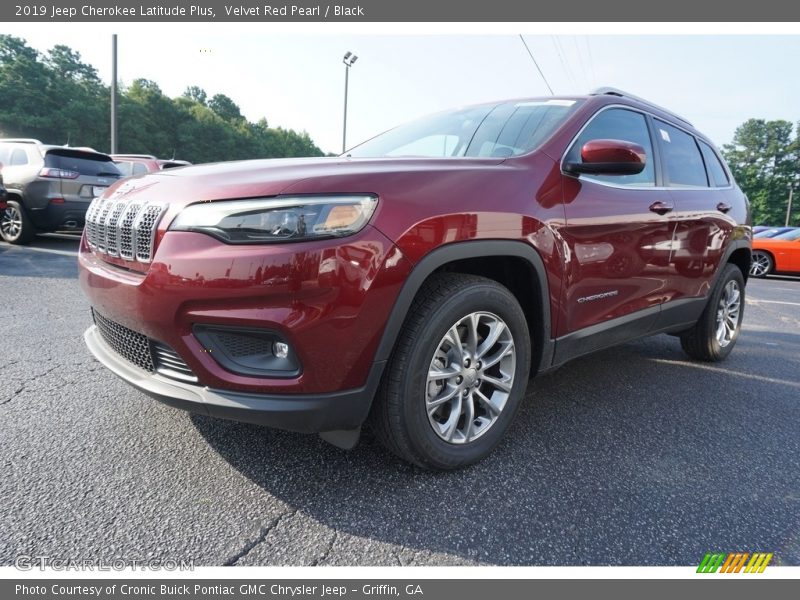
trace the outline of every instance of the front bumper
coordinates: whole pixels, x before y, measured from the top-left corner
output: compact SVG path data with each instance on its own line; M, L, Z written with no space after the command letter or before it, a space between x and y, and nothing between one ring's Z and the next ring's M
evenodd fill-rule
M366 418L385 363L377 362L373 364L365 385L359 388L327 394L259 394L220 390L181 382L141 370L115 353L102 338L97 328L94 324L84 334L85 343L92 354L103 365L134 388L168 405L199 414L305 433L316 433L358 429Z
M319 397L365 386L388 315L410 268L397 249L377 231L369 227L349 239L267 246L231 246L199 233L169 232L159 241L154 262L144 265L144 273L119 267L87 248L84 238L79 255L79 280L95 313L140 335L168 346L183 360L202 386L228 392L283 397ZM195 335L200 327L270 331L287 342L297 359L298 371L279 376L269 372L247 373L231 368L218 351Z

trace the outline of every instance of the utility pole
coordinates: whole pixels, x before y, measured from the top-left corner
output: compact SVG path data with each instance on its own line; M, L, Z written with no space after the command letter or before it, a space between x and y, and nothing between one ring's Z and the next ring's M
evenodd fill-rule
M118 147L117 116L117 34L112 34L112 70L111 93L110 116L110 154L117 153Z
M343 62L346 68L345 75L344 104L343 134L342 153L346 152L346 139L347 117L348 92L349 72L350 68L356 61L358 57L350 52L348 51L343 58Z
M792 207L793 191L793 185L791 185L789 189L789 193L787 209L785 222L785 226L790 226L791 211Z

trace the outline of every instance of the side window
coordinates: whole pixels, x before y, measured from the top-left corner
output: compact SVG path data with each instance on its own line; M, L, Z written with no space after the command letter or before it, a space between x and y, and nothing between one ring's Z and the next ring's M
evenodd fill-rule
M148 172L147 167L142 163L140 163L136 162L138 163L133 163L133 175L137 175L144 174Z
M709 176L711 180L711 184L715 187L727 187L730 183L726 172L717 154L709 145L700 140L700 146Z
M20 148L15 148L11 153L9 164L11 166L19 166L28 164L28 158L26 153L24 149Z
M670 187L708 187L708 181L703 160L695 138L692 135L656 119L656 134L659 139L666 171L666 178Z
M122 175L126 177L131 175L134 163L129 161L119 161L115 163Z
M645 116L638 112L620 108L611 108L603 111L596 115L580 135L567 154L567 162L579 162L581 149L586 142L598 139L612 139L632 142L640 145L645 149L646 157L645 169L640 173L633 175L583 175L582 179L598 180L616 185L641 187L655 186L655 173L653 155L653 148Z

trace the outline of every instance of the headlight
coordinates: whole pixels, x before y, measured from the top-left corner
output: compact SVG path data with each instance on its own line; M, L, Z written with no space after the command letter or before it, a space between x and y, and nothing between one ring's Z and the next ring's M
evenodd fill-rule
M230 244L254 244L343 237L360 231L369 221L377 204L377 197L365 195L351 196L312 196L282 197L242 200L206 202L187 206L173 221L169 229L175 231L188 231L205 233Z

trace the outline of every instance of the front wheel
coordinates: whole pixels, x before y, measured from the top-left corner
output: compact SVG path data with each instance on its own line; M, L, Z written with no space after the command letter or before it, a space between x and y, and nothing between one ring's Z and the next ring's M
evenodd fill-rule
M469 275L437 274L427 281L413 303L386 370L370 419L378 439L393 452L405 460L426 468L448 470L474 463L489 454L499 442L513 420L527 386L530 366L530 338L524 313L516 299L507 288L489 279Z
M712 292L707 305L695 326L680 336L682 349L692 358L710 362L724 360L732 350L739 336L745 303L745 287L743 274L736 265L726 264Z
M771 273L774 267L774 263L772 258L768 253L761 251L753 251L750 271L750 275L757 278L762 278Z

